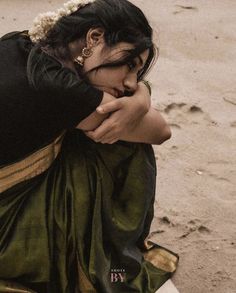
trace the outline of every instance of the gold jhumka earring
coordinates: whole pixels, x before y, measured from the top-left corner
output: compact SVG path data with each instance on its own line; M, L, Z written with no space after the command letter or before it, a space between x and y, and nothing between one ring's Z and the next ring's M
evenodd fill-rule
M74 61L81 66L85 65L84 64L84 60L92 55L93 52L92 49L91 49L87 47L85 47L84 49L83 47L82 54L82 55L75 58Z

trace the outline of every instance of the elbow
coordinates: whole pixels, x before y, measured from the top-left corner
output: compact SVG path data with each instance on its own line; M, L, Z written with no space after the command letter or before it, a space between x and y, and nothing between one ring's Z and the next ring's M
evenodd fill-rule
M172 135L170 127L167 124L163 129L161 133L158 135L158 139L156 144L159 145L160 145L171 138L171 134Z

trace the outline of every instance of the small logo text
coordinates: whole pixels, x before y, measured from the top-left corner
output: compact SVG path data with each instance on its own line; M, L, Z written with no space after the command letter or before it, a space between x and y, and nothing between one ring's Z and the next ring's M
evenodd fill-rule
M116 283L121 282L123 283L125 281L125 277L126 273L125 274L125 269L111 269L110 278L112 283Z

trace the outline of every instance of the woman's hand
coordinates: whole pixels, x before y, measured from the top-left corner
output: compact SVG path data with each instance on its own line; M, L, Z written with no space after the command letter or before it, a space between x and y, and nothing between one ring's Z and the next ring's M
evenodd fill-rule
M127 134L133 130L148 111L149 110L151 101L149 92L145 85L141 82L140 82L136 91L134 95L130 97L126 97L120 98L108 103L102 105L97 108L98 113L103 114L111 113L109 117L103 121L101 125L93 131L85 131L85 134L92 139L97 142L106 143L111 144L117 141L125 134Z

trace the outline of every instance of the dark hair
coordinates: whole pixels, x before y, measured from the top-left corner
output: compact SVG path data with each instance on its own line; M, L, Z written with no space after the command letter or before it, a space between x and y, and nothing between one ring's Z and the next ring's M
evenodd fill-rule
M103 67L111 67L123 65L132 60L146 50L149 49L149 55L146 63L143 68L142 72L139 73L138 79L141 79L146 74L155 58L157 51L152 40L153 32L145 16L141 10L133 4L126 0L96 0L96 1L80 9L68 16L65 16L60 19L47 34L45 39L38 44L39 46L51 48L55 57L64 60L71 58L68 46L69 43L77 39L85 39L87 32L92 28L100 28L104 29L104 38L107 46L111 47L121 42L127 42L134 45L134 49L128 50L123 59L115 62L103 64L93 70Z

